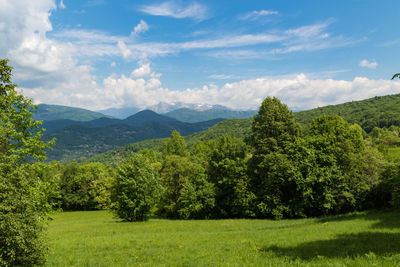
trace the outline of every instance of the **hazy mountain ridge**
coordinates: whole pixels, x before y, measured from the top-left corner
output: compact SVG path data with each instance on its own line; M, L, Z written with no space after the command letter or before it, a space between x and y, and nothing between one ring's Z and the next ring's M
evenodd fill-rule
M177 120L187 122L198 122L218 118L229 119L250 118L254 116L257 112L256 110L238 111L227 109L218 109L214 108L206 110L201 111L185 108L181 108L169 112L164 114L166 116L177 119Z
M104 117L89 121L76 121L65 119L46 121L43 122L42 127L46 129L48 134L49 133L60 130L66 127L74 126L91 127L102 127L121 124L125 125L134 126L139 126L144 123L149 122L175 122L178 120L165 116L161 115L149 110L145 110L137 113L123 120L120 119Z
M86 109L66 106L58 105L39 104L37 109L33 116L37 120L49 121L54 120L61 120L63 119L77 121L89 121L100 118L105 117L111 118L111 117L98 112L91 111Z

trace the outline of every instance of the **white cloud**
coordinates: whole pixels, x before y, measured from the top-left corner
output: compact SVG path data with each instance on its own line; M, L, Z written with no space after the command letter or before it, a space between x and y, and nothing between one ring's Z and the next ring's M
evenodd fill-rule
M118 41L118 44L117 45L122 55L125 60L129 59L129 58L132 54L131 50L129 49L123 41Z
M137 34L141 33L145 32L149 30L149 27L147 23L143 20L141 20L139 24L136 26L134 28L133 32L130 34L135 35L139 35Z
M195 2L188 5L184 6L172 1L161 3L160 4L143 6L138 10L151 15L159 16L163 16L182 19L183 18L191 18L199 21L203 20L207 18L207 9L206 7Z
M376 69L378 65L379 64L375 61L371 61L371 62L365 59L361 61L359 65L362 67L370 68L372 69Z
M117 64L115 61L110 63L110 67L115 67Z
M134 78L142 78L147 76L151 74L150 64L146 63L147 64L144 64L138 68L133 70L131 74L131 77Z
M64 0L60 0L59 6L61 9L65 9L66 7L66 6L63 1Z
M237 79L240 77L233 75L218 74L214 74L207 77L210 77L208 78L219 80Z
M123 107L134 106L142 108L158 104L159 102L172 103L180 102L189 103L196 103L219 104L235 109L254 109L258 108L263 99L269 96L276 96L289 106L301 109L310 109L315 107L341 103L354 100L359 100L371 97L396 93L400 93L400 81L380 80L373 80L363 77L356 77L351 81L327 79L312 79L304 74L293 75L289 77L266 77L229 83L219 87L215 85L205 85L199 88L188 88L181 91L164 88L159 79L160 75L152 72L149 64L145 63L133 71L130 77L114 74L104 79L100 85L94 82L94 77L89 76L88 71L83 66L81 72L86 75L81 75L79 79L64 84L56 90L50 90L42 88L30 89L25 90L26 94L34 98L39 102L79 106L84 108L99 109L113 107ZM214 78L228 78L221 75L215 75Z
M121 55L126 59L141 59L180 53L181 51L200 50L211 50L201 54L216 57L228 57L232 55L231 59L260 58L260 57L267 58L277 54L284 54L302 51L312 51L352 45L355 41L339 36L335 36L325 31L331 21L323 23L319 23L282 31L274 31L261 33L245 34L232 34L181 42L172 43L152 42L140 42L135 38L130 38L130 36L119 36L111 35L105 32L94 30L91 31L78 29L67 30L57 33L52 34L57 40L71 43L79 47L78 53L80 57L103 56L116 56ZM227 50L225 48L235 48L242 47L255 46L257 45L268 45L268 48L258 49L256 51L249 49L243 49ZM144 21L135 27L138 32L145 29ZM217 50L221 48L225 50Z
M239 19L244 20L249 20L249 19L253 20L261 17L275 15L279 14L279 12L274 10L254 10L254 11L246 13L246 14L239 16Z

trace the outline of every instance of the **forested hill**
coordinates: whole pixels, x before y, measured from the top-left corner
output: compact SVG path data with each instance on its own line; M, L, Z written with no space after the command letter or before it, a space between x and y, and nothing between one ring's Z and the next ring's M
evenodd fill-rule
M101 127L96 127L81 125L72 125L64 128L44 135L45 140L56 138L56 144L53 149L48 151L48 160L52 160L67 161L90 156L123 146L127 144L149 139L169 137L173 130L179 131L182 135L186 135L205 130L222 120L223 119L217 119L198 123L188 123L176 121L169 122L149 121L144 123L139 126L135 126L124 124L118 124L108 125Z
M233 119L229 120L225 120L218 123L204 131L195 133L184 137L189 148L193 147L197 143L201 141L206 141L214 139L226 134L228 135L232 135L239 138L243 138L250 133L251 123L251 119ZM154 139L146 140L126 145L94 156L89 158L83 159L83 161L100 162L117 165L124 159L143 149L150 149L160 151L163 141L164 143L165 138L160 139Z
M50 121L57 120L61 120L84 121L89 121L105 117L111 118L103 114L85 109L66 106L56 105L39 104L36 113L32 116L37 120Z
M400 125L400 94L372 98L360 101L355 101L337 105L333 105L295 113L296 118L300 123L305 124L311 121L311 119L324 114L329 115L340 115L351 123L356 123L361 125L368 132L376 126L381 127L388 127L391 125ZM235 119L222 121L205 131L197 133L184 137L189 147L199 141L215 139L224 134L232 134L237 137L243 138L250 132L252 118L245 119ZM117 163L123 158L129 156L142 149L152 149L159 150L164 139L152 139L126 145L122 147L100 154L88 159L90 161L98 161L106 163Z
M247 118L251 118L258 112L255 110L237 111L228 109L218 108L211 109L202 111L195 110L187 108L181 108L168 112L163 115L176 119L180 121L189 122L193 122L191 123L209 120L217 118L230 119Z
M393 125L400 126L400 94L381 96L359 101L354 101L336 105L332 105L295 113L297 120L304 124L310 122L312 118L317 117L323 114L332 115L339 115L341 116L350 123L358 123L366 132L370 132L375 127L383 128Z

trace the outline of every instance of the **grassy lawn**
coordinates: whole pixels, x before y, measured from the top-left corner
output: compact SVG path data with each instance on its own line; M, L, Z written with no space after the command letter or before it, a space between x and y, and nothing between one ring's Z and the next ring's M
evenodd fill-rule
M147 222L133 223L121 222L105 211L94 211L90 212L66 212L53 215L54 220L50 223L48 233L50 245L48 266L157 266L161 265L172 266L358 266L400 266L400 212L366 212L321 219L308 219L273 221L269 220L215 220L191 221L151 219Z

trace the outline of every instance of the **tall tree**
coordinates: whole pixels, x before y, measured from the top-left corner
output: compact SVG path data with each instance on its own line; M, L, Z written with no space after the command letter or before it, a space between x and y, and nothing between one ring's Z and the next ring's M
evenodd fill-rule
M42 190L39 177L34 177L28 170L27 159L45 159L45 149L50 147L51 143L44 143L41 139L43 132L39 127L41 123L33 119L32 114L36 107L32 104L32 100L25 97L16 90L16 84L11 83L12 67L8 65L8 59L0 59L0 265L14 265L29 266L44 263L44 244L41 238L48 208L44 203Z
M293 175L295 171L285 155L290 145L296 140L300 133L300 126L295 120L292 113L285 104L275 97L268 97L261 104L258 114L254 116L252 127L252 132L249 138L249 142L253 149L253 155L249 163L249 169L251 180L252 191L255 193L257 206L256 210L258 216L265 217L271 216L272 211L270 210L271 204L276 202L279 197L279 195L272 199L270 194L274 189L274 185L286 177ZM283 212L281 208L273 210L276 214L272 215L276 217L281 217ZM277 194L278 192L271 193Z

